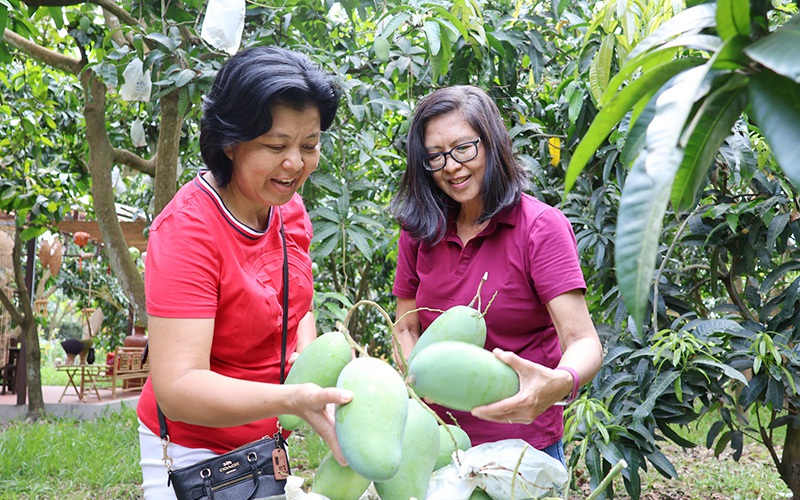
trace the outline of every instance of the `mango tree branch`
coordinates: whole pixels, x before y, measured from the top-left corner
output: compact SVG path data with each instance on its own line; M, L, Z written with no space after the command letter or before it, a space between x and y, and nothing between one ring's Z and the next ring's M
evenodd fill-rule
M177 182L177 167L180 144L180 139L182 131L183 117L182 111L179 107L179 98L183 89L176 88L160 98L161 118L158 138L157 153L155 157L154 192L154 216L160 213L175 194Z
M128 12L111 0L92 0L86 3L91 3L101 7L119 19L120 21L132 26L143 28L146 26Z
M8 29L5 29L3 35L3 41L23 53L48 65L65 72L77 75L81 72L85 65L81 60L67 56L47 48L41 46L32 41L27 39Z
M155 176L156 170L156 157L149 160L145 159L126 149L120 148L114 148L114 162L128 166L140 172L147 174L151 176Z

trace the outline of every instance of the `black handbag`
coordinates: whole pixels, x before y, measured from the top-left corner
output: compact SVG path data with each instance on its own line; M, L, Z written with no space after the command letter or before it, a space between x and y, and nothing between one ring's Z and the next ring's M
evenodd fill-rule
M164 461L168 468L168 484L172 486L178 500L239 500L260 499L284 494L287 476L291 474L286 453L286 443L281 433L280 427L273 437L266 436L223 454L180 469L171 469L172 462L167 453L167 446L169 442L166 426L166 418L157 406L161 439L164 452ZM288 258L282 216L280 231L283 249L283 304L284 310L282 332L280 382L284 383L289 293Z

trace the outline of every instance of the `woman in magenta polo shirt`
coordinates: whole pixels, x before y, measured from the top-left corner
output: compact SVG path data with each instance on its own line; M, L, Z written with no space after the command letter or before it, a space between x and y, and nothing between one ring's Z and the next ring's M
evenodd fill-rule
M276 434L279 414L295 414L304 419L325 439L339 460L344 461L333 430L332 405L347 403L353 396L347 391L310 384L280 385L282 366L316 337L312 305L313 286L309 248L313 228L298 190L319 163L321 133L331 125L338 108L339 92L332 77L299 53L273 47L257 47L238 52L220 70L205 100L199 142L207 169L181 188L151 225L146 262L146 286L151 372L138 403L139 426L144 497L149 500L176 498L168 485L156 402L166 416L170 443L167 451L177 469L226 452L255 439ZM288 257L289 309L283 308L283 233ZM283 318L287 318L286 350L282 349Z
M403 353L408 356L417 340L439 313L419 308L444 309L470 303L485 272L489 275L481 290L482 304L487 304L496 291L497 295L485 318L488 327L485 347L519 372L521 385L518 395L467 413L434 406L446 422L450 412L475 444L518 437L563 462L563 402L576 398L579 387L592 379L602 364L602 348L584 299L585 285L573 231L567 218L558 210L524 193L528 184L527 173L513 155L512 142L495 103L483 90L470 86L456 86L438 90L419 101L411 123L407 145L407 167L391 209L402 227L393 293L397 296L397 333Z

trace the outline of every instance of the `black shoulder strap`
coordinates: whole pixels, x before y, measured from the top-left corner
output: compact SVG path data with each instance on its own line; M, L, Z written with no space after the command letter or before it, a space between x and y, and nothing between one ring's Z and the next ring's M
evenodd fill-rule
M287 340L288 319L289 287L288 253L282 216L282 213L279 207L278 212L280 223L280 232L282 244L283 256L283 311L280 372L280 383L283 384L285 380L285 371ZM163 441L168 438L166 418L157 403L157 409L159 424L160 437ZM144 363L147 356L147 344L142 357Z

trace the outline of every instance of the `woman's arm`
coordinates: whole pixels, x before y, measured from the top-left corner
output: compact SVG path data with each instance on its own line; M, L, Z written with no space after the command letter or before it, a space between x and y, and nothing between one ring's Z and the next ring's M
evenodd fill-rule
M499 422L529 423L548 408L569 396L572 392L574 381L572 376L567 370L551 369L539 364L522 358L513 353L495 349L495 355L516 370L520 378L520 391L516 395L498 402L473 409L472 414L482 419ZM563 354L559 366L569 367L576 371L580 380L580 385L584 385L592 380L601 367L603 355L600 341L588 311L582 291L574 290L557 296L547 304L548 308L561 344Z
M394 331L394 338L393 347L395 360L398 366L404 365L400 355L401 351L404 360L407 360L421 334L419 318L415 309L417 308L415 298L398 298L396 308L396 320Z
M232 378L210 371L209 362L214 324L214 319L178 319L149 316L148 324L151 379L158 404L166 416L172 420L212 427L234 426L283 414L296 414L310 424L329 445L336 455L343 461L335 436L331 411L326 408L329 404L344 404L351 400L352 392L333 388L322 388L313 384L284 385L263 383Z
M300 321L297 328L297 334L298 338L295 352L290 355L287 361L290 365L294 362L302 351L312 342L317 338L317 332L313 310L309 310L306 314Z

